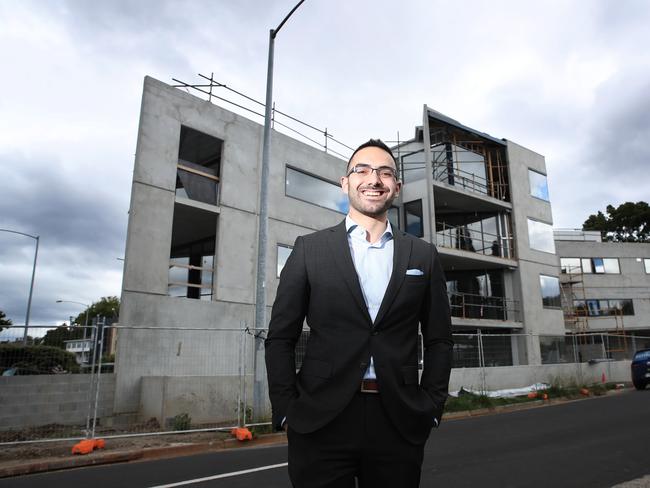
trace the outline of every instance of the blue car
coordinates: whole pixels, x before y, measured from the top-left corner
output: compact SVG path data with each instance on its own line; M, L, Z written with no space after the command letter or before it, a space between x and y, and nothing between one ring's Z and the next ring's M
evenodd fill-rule
M631 366L632 380L636 389L643 390L650 382L650 349L645 349L636 352L632 360Z

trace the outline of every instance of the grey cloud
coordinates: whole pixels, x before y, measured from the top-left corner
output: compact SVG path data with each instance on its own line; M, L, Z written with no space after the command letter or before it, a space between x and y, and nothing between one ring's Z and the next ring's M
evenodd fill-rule
M74 296L82 293L87 296L86 301L96 300L104 291L105 272L119 271L121 264L114 259L123 254L127 218L126 209L98 182L85 181L77 176L67 175L56 157L49 155L29 157L16 153L2 153L0 157L0 167L4 167L4 187L0 195L0 227L41 236L32 311L32 323L51 322L52 317L61 317L61 307L54 306L56 299L66 299L65 294L73 295L70 299L80 299ZM3 271L0 281L0 306L15 323L23 323L34 251L34 241L23 237L2 233L0 237L0 267ZM119 294L119 289L114 289L111 294Z

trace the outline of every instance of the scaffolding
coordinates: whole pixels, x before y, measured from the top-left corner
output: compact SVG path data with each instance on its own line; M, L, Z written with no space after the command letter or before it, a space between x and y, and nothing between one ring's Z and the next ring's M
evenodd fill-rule
M584 276L581 266L572 266L568 265L562 268L560 277L562 306L564 314L565 327L572 333L579 334L582 338L589 330L589 316L586 304L586 292L584 284ZM581 306L577 306L576 303L581 303Z

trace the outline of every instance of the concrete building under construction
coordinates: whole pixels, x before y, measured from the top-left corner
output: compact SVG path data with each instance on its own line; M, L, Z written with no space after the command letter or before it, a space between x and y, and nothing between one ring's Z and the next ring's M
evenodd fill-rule
M145 79L131 196L120 318L122 327L145 327L149 330L120 330L117 348L116 413L133 414L147 409L150 400L174 389L195 392L217 387L199 386L197 364L205 377L221 376L216 396L225 397L237 389L236 378L241 377L241 351L236 330L254 323L256 251L263 125L149 77ZM555 250L544 157L515 143L474 130L425 106L420 121L414 121L413 139L396 143L394 150L405 186L389 215L393 225L437 245L447 277L447 285L452 308L454 333L482 333L486 345L479 352L475 339L456 337L455 362L459 368L481 353L487 365L540 364L542 360L538 334L565 334L560 298L559 263ZM347 199L337 183L346 170L347 159L273 130L270 165L266 300L270 308L275 296L279 273L298 236L340 223L347 211ZM245 367L260 382L265 372L253 368L256 353L252 345ZM529 333L516 338L506 334Z

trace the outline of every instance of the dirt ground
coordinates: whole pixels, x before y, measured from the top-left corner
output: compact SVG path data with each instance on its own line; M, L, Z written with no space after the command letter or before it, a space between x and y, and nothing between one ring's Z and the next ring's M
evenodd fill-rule
M105 439L105 448L98 452L110 452L140 449L198 443L208 443L222 440L230 437L230 433L218 432L200 432L196 433L159 435L149 436ZM72 457L71 449L79 441L58 441L54 442L43 442L12 445L5 445L0 448L0 464L23 462L31 460L40 460L46 458L56 458L63 459Z

